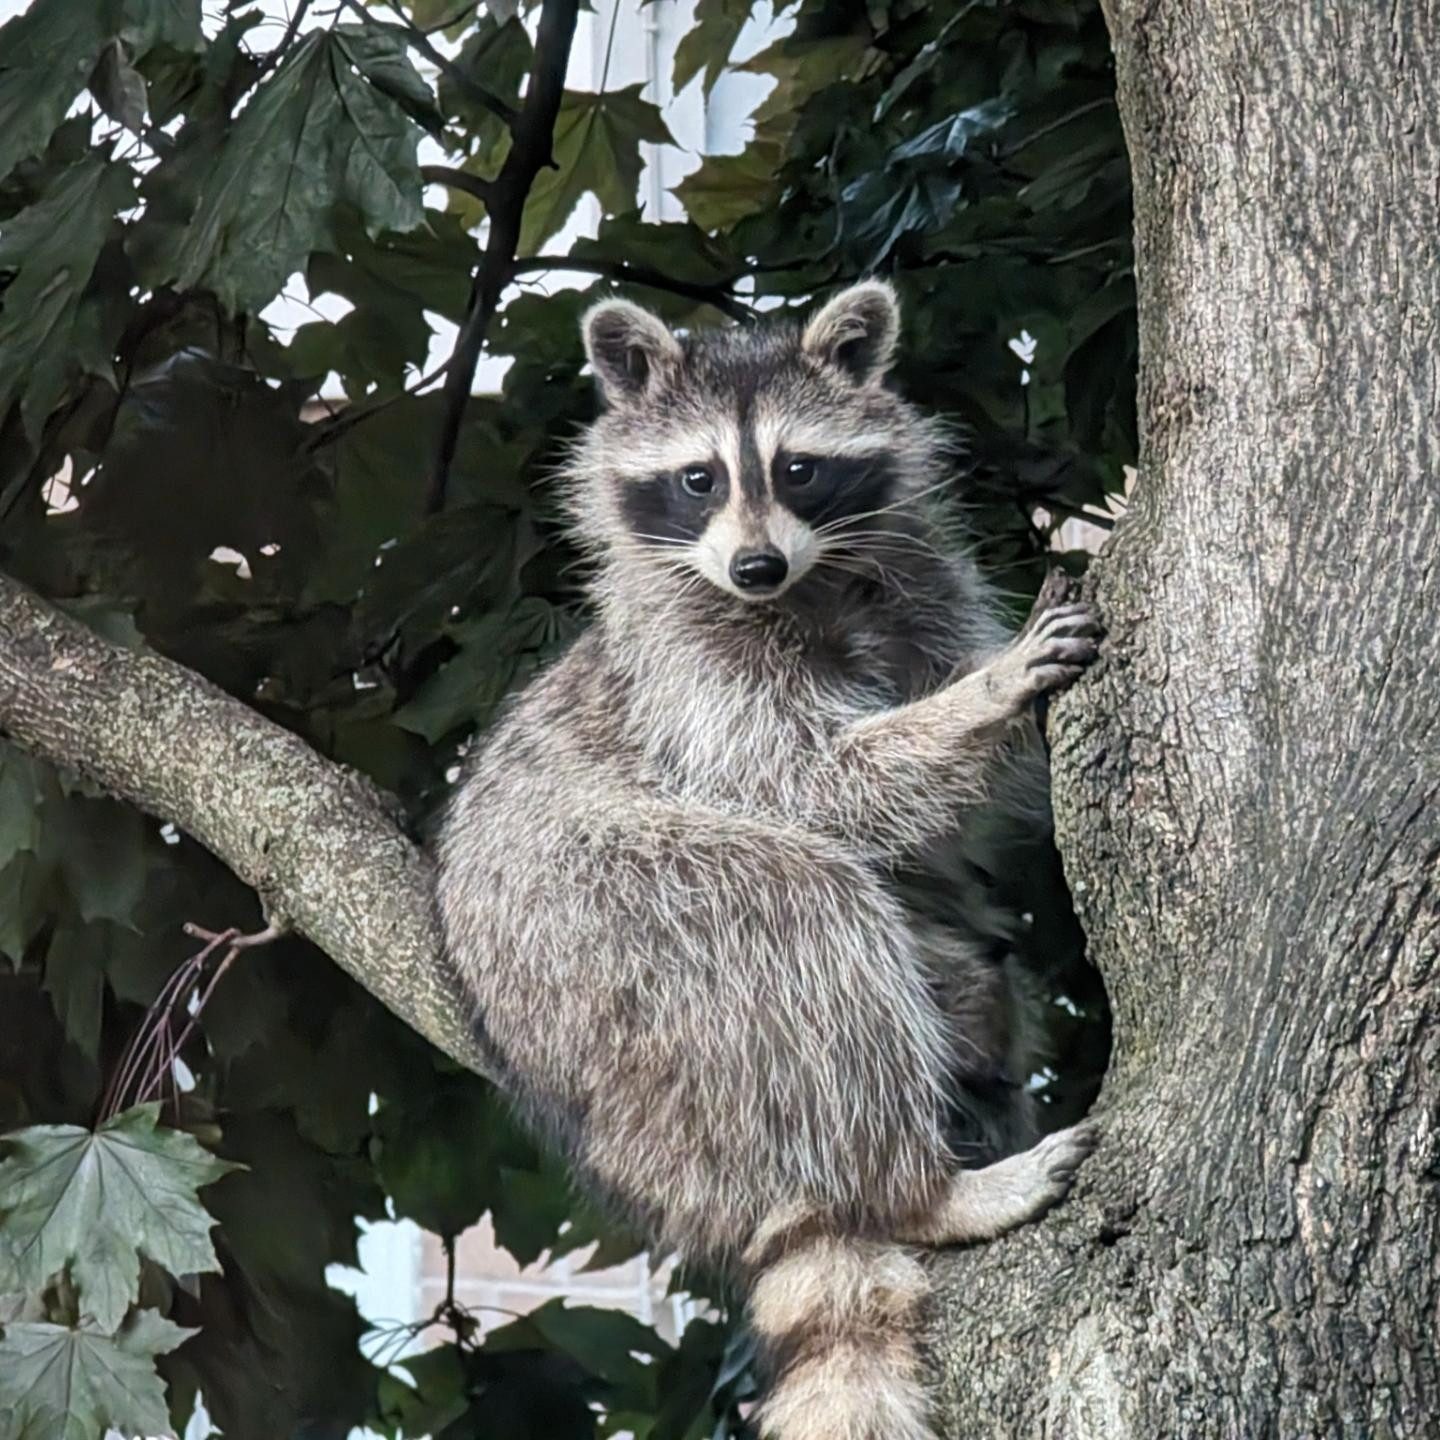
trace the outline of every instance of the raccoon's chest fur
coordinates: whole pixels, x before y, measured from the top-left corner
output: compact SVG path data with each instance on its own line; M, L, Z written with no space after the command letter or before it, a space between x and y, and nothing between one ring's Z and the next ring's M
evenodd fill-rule
M730 809L778 813L803 826L805 817L793 809L791 778L842 728L936 689L965 664L963 641L952 629L904 616L896 605L861 594L841 593L797 614L728 617L676 628L668 644L638 653L622 636L608 636L607 648L629 672L627 715L635 752L642 760L641 782L665 794L695 798Z

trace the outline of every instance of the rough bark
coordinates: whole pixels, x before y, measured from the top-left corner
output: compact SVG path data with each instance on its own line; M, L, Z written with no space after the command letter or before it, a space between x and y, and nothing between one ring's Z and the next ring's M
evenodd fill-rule
M299 739L184 668L157 655L121 650L0 574L0 735L55 763L70 766L110 792L179 827L218 856L259 894L269 916L309 937L408 1023L463 1064L484 1071L485 1058L466 1023L458 989L443 959L427 856L404 835L379 791L359 774L325 760ZM219 928L238 917L195 915L194 920Z
M950 1435L970 1437L1374 1437L1440 1435L1439 1029L1440 884L1440 481L1436 473L1440 9L1434 1L1109 0L1122 109L1135 173L1143 454L1135 503L1092 576L1110 636L1103 664L1057 707L1053 730L1058 833L1081 916L1115 1008L1116 1048L1099 1111L1106 1136L1071 1202L1041 1225L943 1265L934 1341Z

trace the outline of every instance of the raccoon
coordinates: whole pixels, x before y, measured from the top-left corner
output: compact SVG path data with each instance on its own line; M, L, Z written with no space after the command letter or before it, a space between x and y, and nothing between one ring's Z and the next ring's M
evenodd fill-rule
M1054 606L1012 640L972 563L943 545L931 493L949 477L945 436L886 384L899 332L898 300L888 284L868 280L833 298L802 328L786 321L679 336L641 307L609 300L585 315L583 336L605 405L566 467L575 532L593 556L596 621L560 662L531 685L467 767L439 836L439 901L446 936L502 1082L530 1125L567 1155L578 1177L660 1246L725 1270L744 1286L769 1376L758 1423L775 1440L921 1440L932 1435L915 1342L927 1285L922 1250L998 1236L1061 1198L1093 1138L1083 1126L1038 1141L1016 1073L1021 1008L1008 970L974 939L930 918L913 897L915 874L939 874L1038 695L1068 682L1096 655L1096 621L1083 605Z

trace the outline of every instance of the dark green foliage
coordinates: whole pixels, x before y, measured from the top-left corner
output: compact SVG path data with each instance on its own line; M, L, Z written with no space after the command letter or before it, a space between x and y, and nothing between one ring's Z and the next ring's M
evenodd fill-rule
M0 1201L6 1217L0 1247L8 1271L25 1291L41 1293L52 1276L68 1270L82 1315L107 1331L115 1330L139 1295L141 1255L178 1275L217 1269L209 1234L212 1222L195 1193L233 1168L215 1159L183 1131L156 1127L158 1104L136 1107L102 1124L94 1132L78 1126L35 1126L13 1138L8 1158L0 1166Z
M342 25L330 33L311 33L284 59L218 143L208 150L204 174L192 169L193 201L160 238L141 274L150 284L211 291L229 311L261 308L314 251L333 252L343 240L330 228L353 205L371 237L385 231L412 231L421 224L416 127L400 102L422 87L392 32Z
M148 1309L139 1309L112 1335L87 1324L69 1325L16 1319L7 1323L0 1345L0 1410L7 1421L7 1434L17 1440L89 1440L96 1432L96 1418L101 1417L125 1433L156 1434L168 1423L165 1397L153 1360L188 1339L188 1332Z
M556 168L544 170L532 188L521 234L521 248L528 253L536 252L563 226L586 191L596 194L606 214L624 213L634 204L642 166L641 143L674 143L656 107L641 98L641 84L619 90L599 94L569 93L564 100L556 124L552 151Z
M1021 607L1046 568L1054 527L1117 488L1134 448L1134 322L1126 171L1106 35L1095 0L974 0L958 5L800 0L792 34L747 64L777 81L744 154L709 158L678 189L689 220L655 224L637 211L641 146L668 140L662 115L634 88L565 96L552 152L523 209L519 275L547 268L534 254L593 193L607 218L572 254L600 279L549 298L511 285L488 327L489 351L514 358L502 394L468 405L440 514L425 499L445 402L420 376L434 313L460 323L467 313L483 197L453 186L450 211L424 207L416 147L427 131L469 182L494 178L511 143L500 108L518 106L534 52L513 7L415 0L409 15L459 46L432 89L412 32L349 10L286 40L239 5L205 38L198 0L39 0L0 32L0 565L121 642L168 653L393 792L417 833L431 822L459 745L585 622L575 555L558 530L552 467L595 403L575 328L580 310L615 281L678 325L716 324L758 296L794 305L867 272L894 277L909 317L901 384L963 430L968 457L951 494L990 570ZM326 1266L355 1260L356 1217L409 1216L450 1238L488 1211L500 1240L521 1262L601 1241L599 1264L634 1252L569 1193L562 1169L516 1129L491 1087L445 1062L322 957L293 939L239 956L183 1047L196 1088L164 1108L132 1109L92 1136L102 1091L151 1002L195 947L180 925L258 925L257 900L198 845L0 744L0 1130L18 1131L0 1172L0 1399L24 1435L79 1439L186 1418L197 1392L235 1440L335 1435L362 1421L391 1436L583 1437L623 1430L658 1440L734 1434L751 1383L744 1335L697 1320L676 1349L622 1315L552 1305L480 1338L475 1317L444 1307L451 1342L387 1373L360 1356L355 1306L326 1285ZM1104 1059L1103 1001L1085 967L1057 874L1011 898L1038 913L1031 942L1057 973L1057 1114L1082 1103ZM726 67L749 6L701 0L676 76L710 86ZM294 271L354 307L281 343L257 317ZM326 419L304 409L327 372L338 373L350 402ZM108 1164L140 1177L128 1200L83 1189ZM61 1361L76 1378L63 1423L48 1378ZM1008 345L1023 330L1037 343L1028 365ZM65 465L70 500L45 487Z

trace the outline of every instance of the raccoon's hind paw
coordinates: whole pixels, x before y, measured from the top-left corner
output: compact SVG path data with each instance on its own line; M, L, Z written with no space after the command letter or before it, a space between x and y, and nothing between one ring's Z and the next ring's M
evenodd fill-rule
M1087 1121L1047 1136L1029 1150L1005 1158L979 1170L963 1170L952 1176L948 1193L934 1209L899 1228L896 1238L906 1242L927 1245L950 1245L994 1238L1039 1217L1064 1198L1070 1189L1079 1166L1095 1147L1098 1132L1092 1121Z
M1069 1192L1080 1165L1096 1148L1099 1136L1098 1126L1091 1120L1084 1120L1072 1127L1047 1135L1028 1152L1045 1171L1045 1188L1054 1192L1050 1203L1057 1201Z
M1024 1221L1032 1220L1042 1215L1064 1199L1071 1189L1080 1166L1096 1147L1099 1131L1093 1120L1085 1120L1072 1127L1047 1135L1029 1150L999 1163L1014 1166L1017 1172L1013 1178L1024 1197Z

